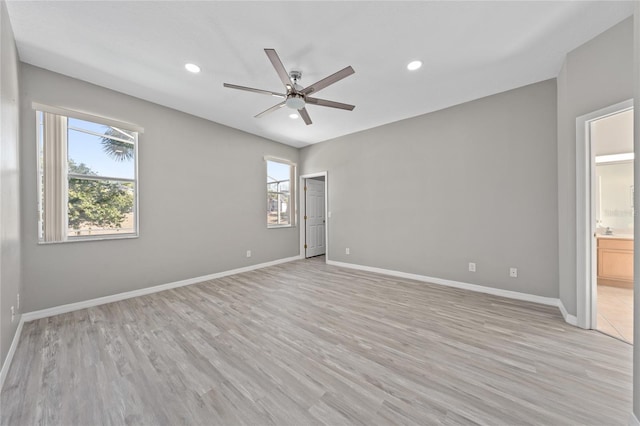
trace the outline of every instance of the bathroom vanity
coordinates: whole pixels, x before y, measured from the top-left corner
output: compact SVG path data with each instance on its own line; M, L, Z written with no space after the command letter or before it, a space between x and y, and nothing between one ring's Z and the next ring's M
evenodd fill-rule
M633 235L597 235L597 280L599 285L605 285L629 288L633 288Z

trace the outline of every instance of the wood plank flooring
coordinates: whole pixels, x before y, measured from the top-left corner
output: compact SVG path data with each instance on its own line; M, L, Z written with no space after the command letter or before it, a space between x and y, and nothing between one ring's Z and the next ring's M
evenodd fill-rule
M631 411L632 373L632 346L595 331L584 331L565 324L556 308L375 274L328 266L322 258L298 261L27 323L1 396L1 425L338 425L345 424L366 425L407 424L436 425L480 424L485 425L626 425Z

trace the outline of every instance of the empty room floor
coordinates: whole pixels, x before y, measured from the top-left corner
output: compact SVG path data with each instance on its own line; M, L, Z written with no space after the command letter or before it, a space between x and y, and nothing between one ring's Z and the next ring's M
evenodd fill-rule
M597 321L597 329L602 332L627 342L633 345L633 289L611 286L597 285L597 310L598 314Z
M626 425L631 411L632 375L632 346L597 332L566 325L557 308L333 266L311 258L26 323L1 396L1 425L51 424L68 425L125 424L173 425L184 424L259 425L420 424L565 425L569 424Z

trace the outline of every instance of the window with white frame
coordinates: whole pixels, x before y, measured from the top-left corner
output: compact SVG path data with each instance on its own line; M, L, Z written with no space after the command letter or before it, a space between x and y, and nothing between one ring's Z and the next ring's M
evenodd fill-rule
M138 130L126 125L78 113L76 117L69 113L60 114L43 110L36 110L38 129L39 241L44 243L91 239L100 239L138 236L137 202L137 152Z
M294 196L295 168L295 164L283 160L273 159L267 159L267 227L280 227L293 226L295 219Z

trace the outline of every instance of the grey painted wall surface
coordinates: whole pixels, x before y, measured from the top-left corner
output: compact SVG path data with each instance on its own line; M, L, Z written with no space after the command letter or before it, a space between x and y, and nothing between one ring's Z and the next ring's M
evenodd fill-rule
M412 273L549 297L558 297L556 118L556 81L549 80L436 112L307 147L301 150L301 174L328 171L329 249L332 260ZM519 278L509 278L509 267L518 267ZM468 262L477 262L477 273L468 272ZM344 254L348 246L352 254Z
M266 229L266 166L263 156L270 155L298 162L297 149L103 88L22 63L21 70L22 187L24 216L23 225L23 266L25 311L31 311L147 287L298 255L299 228ZM146 130L139 138L140 237L136 239L37 245L36 152L35 113L30 106L35 102L82 111L140 125ZM246 250L252 250L252 258L246 258Z
M0 100L1 104L0 111L0 366L4 362L17 328L19 316L17 311L15 321L11 323L10 306L16 306L16 298L21 286L21 249L19 187L20 183L19 164L18 97L19 93L18 80L18 63L14 37L5 4L3 0L0 4Z
M628 99L633 98L633 18L629 18L576 49L568 54L558 78L558 190L559 227L558 229L560 298L569 314L577 315L576 256L576 118L583 115Z

